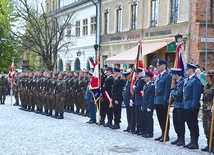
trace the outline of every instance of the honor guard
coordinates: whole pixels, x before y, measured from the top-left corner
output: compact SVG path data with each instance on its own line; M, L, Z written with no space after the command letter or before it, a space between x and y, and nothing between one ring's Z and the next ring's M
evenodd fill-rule
M154 132L153 125L153 117L154 105L155 87L153 81L152 83L153 74L150 72L146 72L145 74L145 78L144 78L146 83L143 87L143 91L142 108L142 122L144 130L143 129L144 133L142 136L146 138L152 138L153 136L153 130Z
M190 133L191 140L188 144L183 146L183 147L191 149L196 149L200 148L198 146L199 128L198 123L198 115L200 106L201 88L201 83L197 76L195 75L195 71L197 67L195 65L187 63L186 72L187 77L185 80L183 94L183 100L185 116L185 119L187 123Z
M183 99L183 91L184 79L182 76L182 69L176 68L171 68L172 78L175 82L174 87L171 92L171 96L173 101L174 106L173 113L173 123L175 131L177 134L177 138L175 141L171 142L171 144L179 146L181 146L185 145L185 137L184 139L185 133L185 121L183 105L182 101Z
M113 114L113 109L114 108L110 107L112 95L112 92L111 91L114 80L113 75L112 77L112 73L113 69L111 67L107 67L105 71L106 78L103 84L103 88L102 86L101 91L103 95L103 100L101 104L101 112L102 110L101 116L101 120L100 124L102 125L102 123L104 127L108 127L112 126ZM107 123L104 124L105 120L105 116L107 115L107 119L108 119Z
M16 102L12 105L17 106L19 105L19 98L18 85L19 79L18 74L14 74L13 85L13 89L15 101Z
M155 82L155 99L154 101L156 109L157 117L160 125L161 131L162 132L161 136L155 139L155 141L158 141L163 142L164 137L164 133L166 124L167 111L168 107L168 102L170 94L170 90L172 78L170 74L166 71L167 66L167 62L164 60L160 60L159 58L157 65L157 69L159 73L159 74ZM170 124L168 121L168 125L167 132L166 141L169 141L169 128Z
M112 99L113 109L114 121L114 125L109 128L116 129L120 129L120 125L119 125L121 121L120 118L121 120L121 106L123 98L122 94L124 83L122 78L120 74L120 69L114 68L114 79L115 79L112 86Z
M145 133L144 124L142 124L142 112L141 108L143 96L143 88L146 83L143 77L144 72L143 69L137 68L136 67L135 72L137 79L133 87L134 96L135 100L134 98L135 114L135 121L137 125L137 128L135 132L133 132L133 134L142 135L146 134Z
M124 91L124 103L126 107L126 113L128 126L127 127L125 130L122 131L126 132L134 132L135 130L135 124L134 113L134 109L133 105L132 96L130 92L131 80L132 76L131 78L131 70L127 70L127 72L124 72L122 73L126 79L126 81Z

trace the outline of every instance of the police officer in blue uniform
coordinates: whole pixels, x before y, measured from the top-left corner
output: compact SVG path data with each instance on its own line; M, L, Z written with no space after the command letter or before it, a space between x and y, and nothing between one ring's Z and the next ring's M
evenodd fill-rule
M128 124L127 128L124 130L122 131L127 132L134 132L135 130L134 112L134 108L133 104L132 97L130 90L131 82L131 70L127 70L127 72L124 72L122 73L126 79L124 90L124 102L126 109L127 122Z
M113 109L114 121L114 125L109 128L116 129L120 129L120 125L119 125L121 121L120 122L121 116L121 106L123 98L122 94L123 88L124 83L122 78L120 74L120 69L114 68L114 79L115 79L113 83L112 90L112 99Z
M109 107L109 100L106 95L103 94L108 93L108 95L111 99L112 95L111 91L114 80L113 75L112 77L113 68L111 67L107 67L105 71L105 73L106 77L102 87L101 90L101 91L103 95L103 100L101 104L102 105L101 108L102 113L101 118L101 123L102 123L104 127L108 127L112 126L113 114L113 108ZM107 123L103 124L105 121L105 117L107 113L107 119L108 119Z
M171 68L172 75L172 79L175 80L174 88L173 89L171 92L171 96L174 102L173 117L173 123L175 131L177 134L177 138L175 141L171 142L171 144L179 146L181 146L185 145L185 138L184 140L185 132L185 121L183 105L182 101L183 99L183 91L184 79L182 76L182 69L178 68Z
M146 83L143 77L144 71L143 73L143 69L137 68L136 67L135 72L137 79L134 86L133 85L133 89L135 100L134 98L135 114L135 121L137 125L137 129L134 133L133 131L133 134L141 135L144 135L145 133L144 128L142 122L143 120L141 107L142 103L143 95L143 88Z
M166 123L167 111L169 102L168 104L168 102L170 94L170 90L172 78L170 74L166 71L167 63L165 60L160 60L159 58L157 65L157 69L159 73L159 74L155 82L155 99L154 101L158 119L162 133L161 137L155 138L155 141L158 141L163 142L164 136L165 127ZM166 141L169 141L169 128L170 124L168 121L168 127L167 132Z
M187 123L190 133L191 140L188 144L183 146L183 147L191 149L196 149L200 148L198 146L199 128L198 123L198 116L200 105L201 89L201 85L200 81L196 75L195 76L195 71L197 67L195 65L187 63L186 71L186 75L188 76L185 80L184 85L183 100L185 116L185 119Z
M153 74L149 72L146 72L145 74L145 78L144 78L146 83L143 88L143 94L142 107L142 111L143 125L145 133L142 136L146 138L152 138L153 136L153 130L154 132L153 125L153 117L154 105L155 87L153 81L152 83Z

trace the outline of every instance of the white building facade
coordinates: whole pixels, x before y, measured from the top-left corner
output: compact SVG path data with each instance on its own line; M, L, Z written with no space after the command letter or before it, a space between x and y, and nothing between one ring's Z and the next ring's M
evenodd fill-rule
M59 20L57 21L63 20L63 18L70 14L74 13L64 32L63 39L60 44L63 44L67 42L70 42L66 47L59 50L57 56L57 70L61 71L70 70L88 70L90 69L89 60L93 63L95 60L95 50L94 50L96 31L96 8L94 4L93 4L91 0L70 0L72 1L66 0L62 0L60 1L56 1L54 4L56 8L56 12L55 17ZM50 9L49 7L50 13L52 8L50 4L49 4Z

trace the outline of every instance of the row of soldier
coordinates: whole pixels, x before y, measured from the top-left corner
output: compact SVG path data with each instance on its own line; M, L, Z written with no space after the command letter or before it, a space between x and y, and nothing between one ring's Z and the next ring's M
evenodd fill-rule
M89 81L87 72L67 72L65 75L65 72L44 72L43 74L39 71L32 73L22 72L19 76L15 75L13 85L13 89L16 102L14 105L19 105L19 96L21 103L21 110L23 110L31 112L35 111L36 113L54 117L54 118L63 119L64 117L64 111L71 112L85 116L88 116L89 114L86 103L84 99L84 94ZM76 111L74 108L74 102L76 107Z
M198 142L199 133L198 120L198 114L200 106L201 86L200 80L195 75L196 66L191 64L187 64L186 71L186 79L182 78L182 73L181 69L171 69L171 75L166 70L167 62L163 60L158 60L157 67L159 74L156 80L153 82L153 75L147 71L145 75L143 75L143 69L136 69L135 72L137 80L133 86L131 84L131 71L121 73L119 69L108 67L102 72L101 81L101 91L102 95L101 99L100 124L105 127L109 127L113 129L120 129L121 109L122 100L125 102L126 108L128 125L126 130L134 134L141 135L146 138L152 138L154 133L153 124L153 111L156 110L158 121L162 132L161 136L154 139L157 141L163 142L165 129L167 124L166 141L169 141L169 123L166 123L167 111L170 95L174 103L173 118L173 124L178 138L170 144L192 149L199 149ZM53 115L52 111L55 110L54 118L63 118L64 109L70 111L74 111L74 103L75 105L76 113L82 112L81 113L86 115L90 112L90 119L87 123L91 124L96 123L96 107L93 102L92 95L88 89L91 73L79 73L79 75L75 72L66 74L60 73L57 80L57 73L54 73L52 79L50 71L46 73L45 77L41 77L41 72L35 72L33 77L32 73L30 73L28 78L26 78L27 73L22 73L20 76L18 82L14 81L15 86L14 89L16 99L18 103L16 92L19 91L22 108L31 111L35 110L35 104L37 108L36 112L48 115ZM186 122L190 131L190 135L191 139L189 143L185 145L185 122ZM172 79L176 81L173 90L171 87ZM209 125L204 124L206 132ZM212 98L208 101L212 103L213 94L211 94ZM131 86L134 92L129 91ZM84 78L85 84L81 84ZM88 91L90 97L86 97ZM30 80L25 81L24 79L30 79L34 82ZM207 148L202 149L207 151ZM86 108L88 104L89 109ZM42 110L44 106L44 113ZM84 94L86 100L84 100ZM49 80L52 82L47 82Z

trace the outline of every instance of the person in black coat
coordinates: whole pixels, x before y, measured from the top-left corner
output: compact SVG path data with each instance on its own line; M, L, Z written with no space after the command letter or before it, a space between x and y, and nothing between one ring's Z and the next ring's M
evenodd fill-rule
M119 125L121 121L120 122L121 116L121 106L123 98L122 94L123 88L123 80L120 74L120 69L114 68L114 79L115 79L113 83L112 90L112 99L113 109L114 121L114 125L109 128L116 129L120 129L120 125Z
M155 87L152 81L153 76L152 73L148 72L145 73L145 78L144 78L146 83L143 88L143 92L142 107L142 111L143 122L141 123L145 124L143 126L145 132L144 133L142 136L146 138L150 138L153 137L153 130L154 132L153 125L153 117L154 105Z
M134 102L135 110L135 117L136 121L135 119L137 125L137 129L134 133L133 131L133 134L141 135L144 135L145 134L143 130L144 128L143 129L142 118L143 120L142 116L142 112L141 107L142 103L142 99L143 93L142 95L144 85L146 84L144 79L143 76L143 69L137 68L139 69L135 69L135 71L137 79L134 86L133 87L134 96L135 96Z

